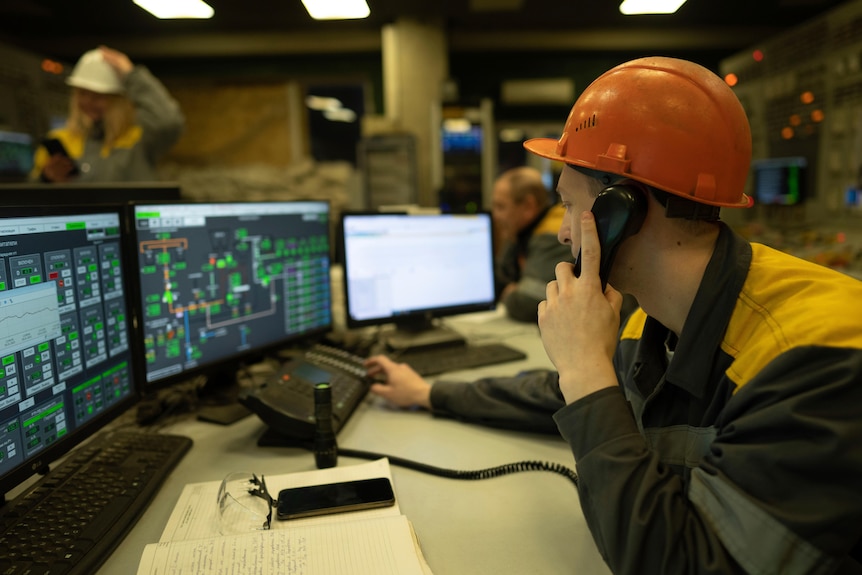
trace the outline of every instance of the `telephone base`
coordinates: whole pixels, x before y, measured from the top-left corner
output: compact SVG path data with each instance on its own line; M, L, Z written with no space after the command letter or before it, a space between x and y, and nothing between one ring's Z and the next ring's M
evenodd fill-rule
M257 445L260 447L297 447L310 450L313 448L313 443L311 440L288 436L277 431L272 428L267 428L262 435L258 438Z

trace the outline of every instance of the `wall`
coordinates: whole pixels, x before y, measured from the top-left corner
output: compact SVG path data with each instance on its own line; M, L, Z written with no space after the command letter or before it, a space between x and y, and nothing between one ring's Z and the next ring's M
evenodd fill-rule
M749 230L753 239L763 240L813 260L859 272L862 266L862 207L849 208L845 202L847 188L862 186L862 33L862 0L854 0L838 7L818 18L722 60L719 68L722 75L735 74L739 81L734 88L751 121L754 159L799 155L809 158L810 179L807 199L801 204L789 207L756 205L752 210L731 212L725 215L739 228ZM747 191L753 192L750 176Z
M51 116L65 115L67 109L68 91L62 76L45 72L42 68L42 58L38 55L23 51L13 47L0 44L0 128L27 133L36 138L45 133L48 129Z

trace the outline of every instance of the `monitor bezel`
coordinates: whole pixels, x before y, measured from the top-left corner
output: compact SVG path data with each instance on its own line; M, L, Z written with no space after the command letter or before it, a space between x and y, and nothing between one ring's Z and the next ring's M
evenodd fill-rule
M156 201L160 202L179 201L183 199L182 189L179 182L161 181L151 182L76 182L54 183L0 183L0 204L8 206L26 206L41 202L71 205L85 204L90 205L98 204L111 205L142 201Z
M24 461L5 475L0 477L0 495L4 495L14 490L33 476L39 473L44 473L50 469L50 464L70 453L73 449L123 415L139 401L142 392L139 370L140 357L135 344L136 333L131 319L129 323L129 357L133 393L114 404L112 409L93 418L62 438L47 446L35 458ZM126 263L128 263L129 230L126 224L125 204L41 205L6 205L1 202L2 211L1 219L21 217L79 215L109 213L118 214L121 229L120 248ZM121 279L127 303L126 308L130 317L134 319L135 301L131 299L130 283L126 272Z
M341 286L344 304L344 319L347 329L355 329L393 324L400 329L408 331L419 331L432 328L434 320L471 313L496 310L497 304L495 290L491 289L491 300L484 302L478 302L462 305L413 310L409 313L393 316L383 316L356 320L350 313L349 266L346 247L347 238L344 229L345 220L350 217L397 217L401 218L422 217L434 217L447 218L481 216L488 219L490 237L489 250L489 259L493 281L495 268L494 251L494 223L491 213L485 210L469 213L419 213L385 212L364 210L362 211L346 211L341 213L338 236L340 260L342 268L342 277Z
M136 315L135 324L135 336L136 350L142 360L138 362L139 371L138 376L144 395L149 394L203 377L205 381L202 386L210 383L212 387L222 386L225 379L232 380L234 374L245 366L257 363L277 351L305 342L315 342L332 331L334 323L331 312L329 324L300 334L290 334L264 345L257 346L252 349L221 356L215 360L148 382L145 356L143 310L139 265L136 247L138 239L135 221L135 207L147 208L152 206L167 205L181 206L186 205L273 204L296 203L319 203L327 206L327 233L329 245L330 270L332 263L332 201L325 199L296 199L250 201L215 200L142 201L129 203L127 207L127 217L130 234L130 240L128 244L134 267L131 273ZM332 293L333 287L330 274L329 306L332 311ZM217 379L221 383L214 383Z

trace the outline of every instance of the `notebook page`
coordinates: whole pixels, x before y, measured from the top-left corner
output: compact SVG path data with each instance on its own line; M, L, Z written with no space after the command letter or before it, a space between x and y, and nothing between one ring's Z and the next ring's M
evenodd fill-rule
M147 545L138 568L137 575L170 575L184 573L202 575L427 575L429 570L416 549L411 529L405 516L397 516L322 525L295 525L289 529L265 531L239 535L182 541L164 542Z

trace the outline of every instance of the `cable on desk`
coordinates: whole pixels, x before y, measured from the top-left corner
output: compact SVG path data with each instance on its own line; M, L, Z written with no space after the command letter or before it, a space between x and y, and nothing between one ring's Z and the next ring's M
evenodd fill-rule
M453 470L434 466L398 457L363 451L338 447L332 429L332 422L328 416L317 422L314 433L315 439L309 447L314 452L319 468L336 466L338 455L373 460L388 458L390 463L418 471L453 479L474 480L497 477L517 472L541 470L554 472L567 478L578 488L578 477L574 471L560 464L540 461L523 461L477 470ZM314 393L315 412L326 413L331 407L331 393L328 385L324 384L321 393ZM327 462L322 466L321 461Z
M387 458L392 464L422 472L453 479L470 480L475 480L493 478L517 472L530 471L549 471L563 476L570 480L577 488L578 484L578 477L575 471L558 463L542 461L521 461L478 470L455 470L439 467L394 456L359 450L339 448L337 453L346 457L350 457L373 460Z

